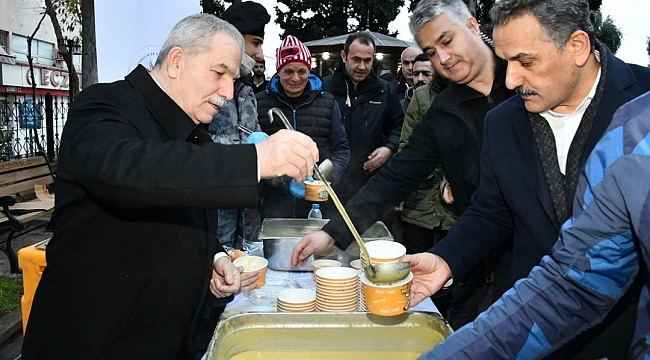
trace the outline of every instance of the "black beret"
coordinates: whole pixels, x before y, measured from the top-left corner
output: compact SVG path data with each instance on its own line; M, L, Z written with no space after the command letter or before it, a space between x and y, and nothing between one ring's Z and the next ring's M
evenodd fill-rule
M241 34L246 35L246 34L255 36L264 37L264 27L270 20L270 16L263 5L252 1L234 3L221 14L220 18L228 22L237 28Z

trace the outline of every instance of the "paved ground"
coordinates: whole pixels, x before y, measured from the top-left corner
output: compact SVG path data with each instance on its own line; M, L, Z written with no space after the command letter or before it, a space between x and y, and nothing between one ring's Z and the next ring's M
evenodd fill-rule
M22 323L21 322L20 308L0 318L0 360L13 360L20 359L20 351L22 344ZM35 230L19 236L13 240L12 246L16 252L23 247L29 246L51 237L51 233L44 231L49 220L49 216L44 218L32 221L30 225L35 227ZM11 274L10 271L9 261L4 253L0 252L0 276L7 276L18 277L23 275L17 274ZM7 233L0 233L0 238L7 238Z

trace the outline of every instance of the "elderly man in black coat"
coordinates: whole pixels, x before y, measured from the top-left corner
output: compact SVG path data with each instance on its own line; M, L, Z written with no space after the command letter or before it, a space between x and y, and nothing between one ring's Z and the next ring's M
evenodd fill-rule
M185 18L176 25L161 49L155 67L150 73L140 66L121 81L93 86L83 91L72 106L62 138L58 166L56 206L52 221L54 233L47 250L47 266L36 292L22 351L23 359L188 359L195 315L210 287L214 296L224 297L248 287L255 277L245 279L216 242L217 208L255 206L258 180L287 174L301 181L312 172L319 151L312 140L297 132L283 131L255 145L230 146L213 143L205 127L225 102L233 97L233 80L237 78L244 47L243 38L233 26L206 13Z

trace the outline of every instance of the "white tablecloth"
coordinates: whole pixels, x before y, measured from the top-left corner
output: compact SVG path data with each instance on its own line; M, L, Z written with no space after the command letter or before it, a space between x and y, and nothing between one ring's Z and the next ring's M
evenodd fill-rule
M237 295L233 301L226 306L225 312L276 312L276 298L278 293L284 289L295 288L305 288L315 290L315 285L312 272L279 271L268 269L266 277L266 285L261 289ZM427 299L409 310L417 312L439 312L429 297Z

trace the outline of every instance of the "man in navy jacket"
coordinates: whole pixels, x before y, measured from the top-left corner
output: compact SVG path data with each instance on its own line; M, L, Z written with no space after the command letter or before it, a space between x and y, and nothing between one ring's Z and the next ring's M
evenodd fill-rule
M650 89L650 71L646 68L626 64L612 55L607 48L596 42L586 1L544 0L506 0L496 4L491 11L494 25L494 39L497 55L508 62L506 85L516 90L520 96L513 97L489 112L484 123L480 181L471 205L444 239L427 253L406 257L411 261L414 274L412 305L439 290L449 279L462 279L473 266L509 237L513 239L512 262L504 283L509 287L529 273L551 249L557 238L561 225L571 215L570 200L574 195L578 176L588 156L607 128L616 109L626 102ZM634 287L609 315L600 328L594 329L571 342L562 350L567 357L580 351L592 358L608 357L615 358L626 352L631 336L640 284ZM499 294L505 289L496 289Z

